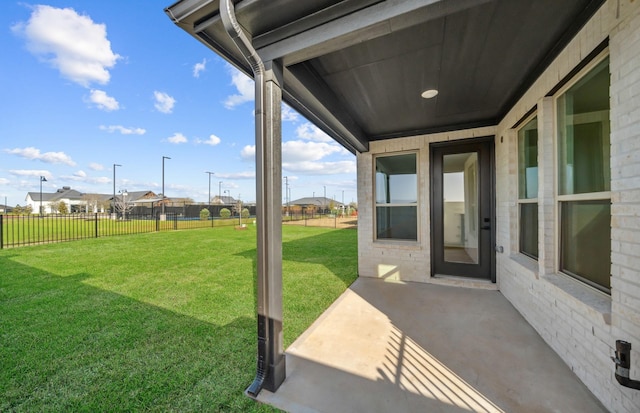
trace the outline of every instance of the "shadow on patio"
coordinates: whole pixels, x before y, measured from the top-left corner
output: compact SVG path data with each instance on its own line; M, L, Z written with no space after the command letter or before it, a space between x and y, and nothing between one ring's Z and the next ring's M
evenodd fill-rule
M275 394L263 390L257 399L290 412L523 412L602 412L606 411L574 374L499 292L437 285L390 283L375 279L359 278L312 326L287 349L287 379Z

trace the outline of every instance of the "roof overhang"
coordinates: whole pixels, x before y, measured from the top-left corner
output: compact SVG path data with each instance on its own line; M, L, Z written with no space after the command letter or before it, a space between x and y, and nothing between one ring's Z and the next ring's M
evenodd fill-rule
M602 4L603 0L326 0L234 0L237 19L263 61L278 60L284 63L283 100L353 153L367 151L370 141L436 132L494 125L500 120ZM252 76L251 69L225 31L219 16L219 0L181 0L165 10L175 23L247 75ZM420 95L426 88L440 91L434 99L424 99Z

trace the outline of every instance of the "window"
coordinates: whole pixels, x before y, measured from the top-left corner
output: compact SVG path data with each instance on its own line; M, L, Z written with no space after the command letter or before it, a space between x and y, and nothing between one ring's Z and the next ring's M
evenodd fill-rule
M535 259L539 258L538 257L538 138L537 117L534 117L521 128L518 132L518 186L519 198L518 202L519 206L519 251L523 254Z
M376 239L408 240L417 241L417 157L415 153L387 156L380 156L375 159L376 172L375 181L376 203Z
M558 195L560 219L560 270L606 292L610 291L611 244L610 159L609 84L610 86L609 61L607 57L595 66L583 77L557 99L558 137Z

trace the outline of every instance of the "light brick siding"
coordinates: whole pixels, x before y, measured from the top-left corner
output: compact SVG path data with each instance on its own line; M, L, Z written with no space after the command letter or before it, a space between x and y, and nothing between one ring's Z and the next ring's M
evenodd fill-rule
M475 137L491 136L495 134L495 127L487 127L432 135L372 142L368 153L359 154L357 158L358 190L358 210L359 214L358 225L359 275L363 276L405 281L431 282L430 237L430 199L429 188L430 184L429 143L454 140ZM418 242L402 241L374 241L374 197L373 190L374 168L374 156L378 154L388 154L409 151L418 152L418 223Z
M640 0L608 0L495 128L491 127L383 141L372 142L368 153L358 154L359 256L359 275L369 277L382 277L408 281L431 282L429 143L475 137L495 135L496 165L496 241L505 251L496 257L497 284L503 295L508 299L604 405L613 412L640 413L640 391L624 388L614 379L613 348L617 339L632 342L631 377L640 381ZM611 296L604 294L558 272L558 224L555 182L556 171L555 138L555 98L545 96L600 44L609 38L611 82L611 262ZM416 150L418 154L419 212L418 217L418 242L374 242L374 158L377 154ZM539 258L537 262L518 254L517 154L517 135L513 127L533 107L537 107L539 141L539 216Z

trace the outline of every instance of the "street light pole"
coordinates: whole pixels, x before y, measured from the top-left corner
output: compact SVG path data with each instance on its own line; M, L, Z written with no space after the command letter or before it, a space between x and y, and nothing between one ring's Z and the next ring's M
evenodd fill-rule
M285 196L286 212L286 216L289 216L289 209L288 190L289 186L288 181L288 176L284 176L285 182Z
M222 203L221 194L222 194L221 189L222 181L219 181L219 202Z
M165 200L166 196L165 195L164 176L164 163L165 159L171 159L170 157L166 156L162 156L162 215L165 215Z
M44 176L40 176L40 192L39 211L39 216L41 216L43 215L42 196L42 182L46 182L47 181L45 177Z
M324 188L323 206L323 212L325 212L326 206L325 207L326 201L326 186L323 186Z
M208 171L204 173L206 173L208 174L209 180L209 186L208 203L209 208L211 205L211 175L215 174L213 173L215 172L208 172Z
M115 209L116 191L115 193L116 187L116 167L120 167L123 165L117 164L113 164L113 189L112 208L112 213L116 213Z

